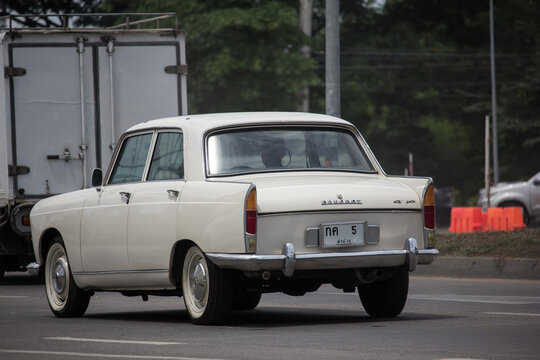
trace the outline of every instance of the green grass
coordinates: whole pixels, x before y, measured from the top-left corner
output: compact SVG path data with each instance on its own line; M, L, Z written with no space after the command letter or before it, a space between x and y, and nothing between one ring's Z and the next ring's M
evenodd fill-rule
M436 243L435 247L439 250L441 256L478 256L508 258L540 258L540 228L526 228L518 231L502 232L480 232L459 234L447 233L438 233L436 237Z

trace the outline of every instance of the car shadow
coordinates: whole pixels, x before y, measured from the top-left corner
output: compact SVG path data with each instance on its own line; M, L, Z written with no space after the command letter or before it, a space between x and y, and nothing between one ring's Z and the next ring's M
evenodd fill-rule
M397 322L438 320L449 318L449 316L442 316L438 314L417 314L405 312L399 316L394 318L372 318L360 308L359 311L345 310L312 309L296 308L281 308L280 309L264 308L249 311L237 312L232 312L224 326L244 328L244 327L257 328L286 327L292 326L319 325L358 324L364 324L376 327L384 327L386 323Z
M395 318L372 318L360 309L358 311L346 310L310 309L291 307L282 307L278 309L262 306L256 309L247 311L233 311L223 323L217 326L240 328L249 328L261 330L272 328L302 326L334 325L345 324L364 324L374 327L383 327L392 322L431 321L458 318L457 316L452 316L436 314L410 313L406 312ZM84 317L88 319L113 320L161 323L191 323L186 310L161 310L157 311L125 312L119 313L87 313Z
M102 313L96 312L84 314L84 318L89 319L109 320L126 321L146 322L165 323L177 323L190 322L189 316L185 310L161 310L155 311L132 311L126 312Z
M29 275L28 273L16 272L6 272L0 280L0 286L7 285L12 286L16 286L37 285L44 284L44 280L43 277Z

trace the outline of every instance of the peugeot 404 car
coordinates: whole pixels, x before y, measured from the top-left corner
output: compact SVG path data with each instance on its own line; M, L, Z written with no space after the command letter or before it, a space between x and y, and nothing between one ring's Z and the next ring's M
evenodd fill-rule
M39 201L31 212L32 239L38 265L44 267L46 294L52 312L59 317L83 316L95 291L116 291L128 296L166 295L183 297L186 310L194 324L212 324L222 322L231 310L255 309L263 293L278 292L296 296L315 291L325 283L347 292L357 292L365 311L373 317L394 317L401 313L407 298L409 274L419 264L431 264L439 253L433 248L435 227L434 186L430 178L387 176L358 130L349 122L330 116L302 113L274 113L270 112L197 115L153 120L132 127L121 136L108 170L94 169L91 188L50 197Z

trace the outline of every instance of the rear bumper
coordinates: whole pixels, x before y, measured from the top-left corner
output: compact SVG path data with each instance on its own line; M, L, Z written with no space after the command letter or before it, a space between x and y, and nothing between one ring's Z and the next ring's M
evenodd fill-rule
M417 264L431 264L440 252L435 249L418 250L415 239L411 239L405 241L404 249L398 250L390 250L355 252L318 253L314 254L296 254L293 245L289 243L284 244L282 254L276 255L209 253L205 254L217 267L247 271L280 270L287 276L292 276L295 270L311 270L357 268L390 267L401 266L407 263L410 271L414 271Z
M32 262L26 266L27 270L30 275L35 276L39 274L40 264L39 264L36 262Z

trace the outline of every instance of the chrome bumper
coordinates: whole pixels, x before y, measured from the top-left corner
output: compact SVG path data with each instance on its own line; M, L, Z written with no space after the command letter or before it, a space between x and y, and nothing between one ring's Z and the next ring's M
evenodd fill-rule
M354 268L390 267L403 265L407 263L410 271L414 271L417 264L426 265L432 263L440 252L435 249L418 250L416 240L412 238L405 241L404 250L389 250L354 252L303 254L296 254L292 243L284 244L281 255L236 254L218 253L206 253L207 257L215 264L221 268L249 271L281 270L285 276L292 276L295 270L339 269Z
M40 264L39 264L36 262L32 262L26 266L27 270L30 275L35 276L39 274L39 272Z

